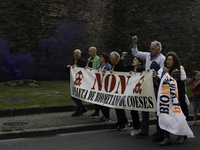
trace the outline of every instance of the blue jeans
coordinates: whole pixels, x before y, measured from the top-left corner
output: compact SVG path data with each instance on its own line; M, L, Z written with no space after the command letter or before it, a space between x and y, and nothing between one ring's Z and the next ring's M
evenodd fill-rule
M71 96L71 98L76 104L76 113L81 114L82 111L87 109L82 103L82 101L78 99Z
M142 112L142 116L141 127L141 133L146 134L148 134L149 130L149 112Z

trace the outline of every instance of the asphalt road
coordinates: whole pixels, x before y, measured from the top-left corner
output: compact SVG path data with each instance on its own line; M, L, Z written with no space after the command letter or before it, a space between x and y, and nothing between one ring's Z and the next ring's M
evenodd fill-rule
M50 137L32 138L22 139L4 140L0 141L0 150L134 150L161 150L159 149L166 150L194 150L200 149L200 126L195 126L191 128L194 133L195 138L191 139L187 139L184 144L180 145L178 143L176 140L177 136L171 134L172 145L163 147L159 146L159 143L153 143L151 137L147 138L141 138L131 137L129 133L132 128L128 128L127 130L123 131L117 131L105 130L85 132L74 133L66 134L62 134L55 136ZM155 125L150 126L150 135L155 132Z

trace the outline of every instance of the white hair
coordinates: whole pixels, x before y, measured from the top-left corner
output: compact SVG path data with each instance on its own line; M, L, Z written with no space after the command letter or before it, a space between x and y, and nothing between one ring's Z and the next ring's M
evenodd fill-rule
M115 57L120 60L120 56L118 52L114 51L110 53L114 55L114 57Z
M152 41L151 44L156 44L157 45L157 49L160 49L160 53L162 49L162 44L158 41L154 40L156 41Z

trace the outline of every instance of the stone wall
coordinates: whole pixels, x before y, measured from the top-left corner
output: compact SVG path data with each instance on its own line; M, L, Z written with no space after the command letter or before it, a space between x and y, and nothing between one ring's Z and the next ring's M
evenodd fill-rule
M126 46L128 47L129 43L131 43L131 38L133 35L137 35L139 39L138 44L139 49L143 51L149 51L149 46L151 41L156 40L161 41L163 47L162 53L165 54L169 51L175 51L180 58L182 64L185 68L187 72L188 76L190 76L192 71L197 69L200 70L200 61L199 57L200 53L200 45L199 41L200 33L200 10L199 12L200 4L200 0L150 0L152 1L144 0L132 0L126 1L116 0L115 10L116 10L115 16L118 21L117 28L119 28L118 36L116 41L121 49Z
M113 12L114 6L112 1L100 0L102 1L94 0L18 0L20 1L12 0L8 0L1 2L0 9L1 20L0 31L0 44L1 42L0 51L0 57L4 56L5 52L14 65L17 63L17 69L22 72L22 78L32 78L40 80L58 80L66 78L65 67L71 60L73 55L73 50L77 48L81 48L84 58L88 58L87 50L91 46L95 45L99 51L106 51L107 45L110 45L110 34L108 34L112 29L113 16L114 16ZM18 55L29 56L23 61L30 65L24 67L20 66L21 58L16 57ZM2 73L1 69L1 74L3 80L7 80L9 73ZM5 67L5 60L3 64ZM35 59L30 61L30 59Z
M199 61L198 57L200 52L200 44L198 40L200 36L200 13L199 9L200 5L200 0L139 0L77 0L5 0L0 2L0 54L1 60L0 81L16 79L16 75L9 71L14 68L21 72L21 78L31 78L39 80L55 80L66 79L65 67L70 61L72 57L72 53L74 49L79 48L82 50L83 56L86 60L88 58L87 49L94 44L98 49L98 53L103 51L108 53L114 50L120 52L125 51L129 51L129 47L131 43L131 37L136 34L139 39L138 44L138 48L143 51L149 51L149 46L151 41L156 40L160 41L163 45L163 55L170 51L175 51L179 56L182 64L185 68L189 76L193 70L200 69ZM132 60L131 54L127 60Z

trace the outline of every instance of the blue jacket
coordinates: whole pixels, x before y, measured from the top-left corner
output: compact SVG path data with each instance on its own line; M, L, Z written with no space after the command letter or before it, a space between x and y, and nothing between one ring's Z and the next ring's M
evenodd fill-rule
M112 69L111 65L107 62L104 68L104 70L110 71ZM101 62L97 68L97 70L100 69L101 65Z

